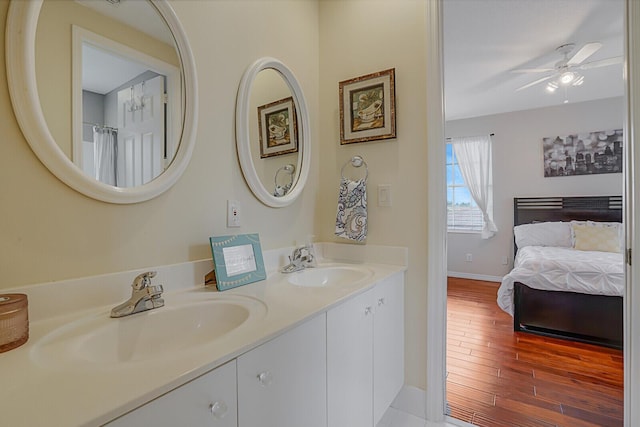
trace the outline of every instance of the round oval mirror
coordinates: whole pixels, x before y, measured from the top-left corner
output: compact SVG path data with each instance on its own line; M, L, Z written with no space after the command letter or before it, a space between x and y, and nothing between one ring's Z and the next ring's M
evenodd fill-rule
M282 207L291 204L301 193L307 180L310 164L310 139L308 111L302 90L291 70L281 62L273 58L261 58L249 67L241 79L236 108L236 139L238 154L243 175L253 193L261 202L271 207Z
M74 189L92 198L113 203L135 203L153 198L170 188L185 170L193 149L197 112L197 98L195 65L185 34L173 10L165 0L114 2L90 0L44 0L35 2L12 1L8 14L6 38L7 72L11 98L18 123L33 151L55 176Z

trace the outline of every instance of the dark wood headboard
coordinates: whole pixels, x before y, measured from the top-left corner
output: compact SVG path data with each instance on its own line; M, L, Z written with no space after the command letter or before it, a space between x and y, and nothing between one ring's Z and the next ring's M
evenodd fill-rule
M589 220L603 222L622 222L623 215L622 204L622 196L582 196L578 197L528 197L514 198L514 226L531 223L553 221ZM514 235L514 257L517 252Z
M622 208L622 196L582 196L580 197L530 197L514 198L514 226L524 224L536 222L553 221L590 220L604 222L622 222L623 213Z

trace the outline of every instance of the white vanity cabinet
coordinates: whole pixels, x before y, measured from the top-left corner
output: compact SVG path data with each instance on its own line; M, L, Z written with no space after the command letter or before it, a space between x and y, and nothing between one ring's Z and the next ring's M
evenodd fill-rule
M233 360L148 403L137 409L107 424L108 427L174 427L178 426L201 427L237 427L236 361Z
M326 317L324 313L267 342L237 358L238 382L238 427L327 427L326 395Z
M404 383L404 272L398 272L379 282L363 293L349 299L289 329L272 339L251 349L235 359L108 423L108 427L176 426L247 427L373 427L378 423Z
M328 427L371 427L377 424L403 385L404 379L404 294L402 273L397 273L379 283L372 289L332 309L327 312L327 353Z

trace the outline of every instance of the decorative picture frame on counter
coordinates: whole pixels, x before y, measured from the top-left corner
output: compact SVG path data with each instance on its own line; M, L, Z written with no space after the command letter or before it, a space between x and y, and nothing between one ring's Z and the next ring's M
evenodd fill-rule
M340 137L341 145L354 143L388 139L396 137L395 84L395 68L394 68L339 82L340 130Z
M266 274L260 242L258 234L244 234L240 235L214 236L209 238L211 247L214 264L216 286L219 291L222 291L266 279Z
M258 107L258 117L260 148L261 158L265 158L298 152L298 137L295 105L292 97L282 99Z

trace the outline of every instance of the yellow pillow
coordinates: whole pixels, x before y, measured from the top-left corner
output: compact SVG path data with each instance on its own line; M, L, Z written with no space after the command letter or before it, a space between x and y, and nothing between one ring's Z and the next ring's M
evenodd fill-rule
M599 227L587 225L572 224L572 227L575 238L574 248L579 250L588 251L594 251L613 252L620 253L620 242L617 227Z

